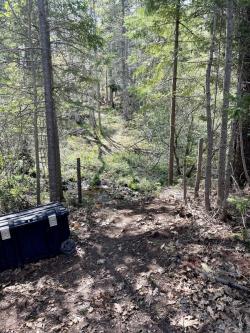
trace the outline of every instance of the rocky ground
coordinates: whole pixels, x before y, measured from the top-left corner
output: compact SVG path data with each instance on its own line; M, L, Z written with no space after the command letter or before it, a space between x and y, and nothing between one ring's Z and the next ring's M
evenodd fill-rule
M73 239L77 242L77 253L71 257L60 256L29 265L24 268L0 273L0 333L43 332L129 333L178 332L250 332L250 309L249 305L250 275L250 256L242 244L232 236L238 227L234 222L222 222L212 217L206 216L196 203L189 202L187 207L183 207L177 190L166 190L157 198L135 198L129 201L121 195L113 200L107 193L102 193L102 200L94 202L91 209L80 209L72 211L70 219Z

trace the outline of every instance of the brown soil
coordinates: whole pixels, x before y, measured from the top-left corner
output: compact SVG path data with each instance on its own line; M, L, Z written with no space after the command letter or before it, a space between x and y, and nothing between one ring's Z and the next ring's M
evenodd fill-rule
M91 211L82 209L72 212L71 219L72 234L77 243L77 253L72 257L61 256L29 265L22 270L8 271L0 274L0 299L1 333L38 332L130 333L205 332L250 332L250 318L249 295L246 291L238 290L224 284L207 280L199 274L200 269L212 270L214 274L224 280L250 287L250 257L240 242L234 240L232 233L235 226L208 217L192 203L186 208L182 207L178 192L167 191L158 198L146 201L137 201L125 205L122 200L96 204Z

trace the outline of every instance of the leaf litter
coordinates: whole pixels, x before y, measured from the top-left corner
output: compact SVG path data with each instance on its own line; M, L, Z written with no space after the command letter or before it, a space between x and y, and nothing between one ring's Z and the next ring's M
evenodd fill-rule
M241 242L233 238L233 225L207 216L199 205L193 202L183 207L178 190L168 190L157 198L138 199L125 204L122 198L87 209L81 208L71 212L71 226L73 237L77 244L77 253L72 257L61 256L29 265L21 269L3 272L0 276L0 293L1 333L41 332L105 332L109 333L170 332L250 332L250 313L248 288L250 290L250 256Z

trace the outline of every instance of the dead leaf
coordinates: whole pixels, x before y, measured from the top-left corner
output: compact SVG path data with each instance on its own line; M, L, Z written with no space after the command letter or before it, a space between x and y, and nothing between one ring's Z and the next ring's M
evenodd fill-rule
M121 312L123 311L121 305L118 303L114 303L114 309L117 313L121 314L119 313L123 313Z
M209 273L213 273L213 269L212 271L211 267L209 267L206 263L202 262L204 263L201 263L202 268L205 272Z

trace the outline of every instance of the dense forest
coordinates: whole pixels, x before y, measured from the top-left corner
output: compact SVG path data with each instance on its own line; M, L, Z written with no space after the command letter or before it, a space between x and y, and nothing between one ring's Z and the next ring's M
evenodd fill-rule
M158 251L164 251L171 242L176 246L175 261L183 249L190 254L185 239L199 231L203 238L210 237L213 231L221 237L231 230L231 253L246 252L250 242L249 211L250 153L250 0L11 0L0 0L0 213L4 214L55 201L62 202L73 211L73 228L76 235L83 227L87 234L93 220L104 219L96 215L105 205L118 200L121 208L126 209L156 200L163 200L159 208L169 216L168 204L185 224L179 226L184 229L177 235L167 236L152 224L145 232L146 237L157 240ZM250 327L245 314L241 314L241 322L234 319L223 326L216 316L217 310L212 307L207 311L215 323L209 324L204 318L197 322L197 315L184 315L187 324L180 324L180 320L170 321L172 330L157 323L158 309L150 318L152 326L143 331L144 324L135 328L104 328L99 322L96 330L77 328L76 332L249 332ZM248 294L247 281L230 282L213 276L214 281ZM109 234L112 251L104 251L105 257L97 260L97 267L105 263L119 246ZM227 245L217 242L202 244L216 254ZM205 270L202 274L209 280L210 261L203 258ZM238 312L245 301L230 295ZM249 258L248 254L241 277L249 274ZM120 316L123 310L117 300L114 311ZM144 261L148 266L155 254L154 249ZM140 304L138 310L153 313L146 305ZM193 269L195 260L189 258L186 268ZM122 211L115 218L122 220L129 217ZM44 326L40 332L52 332L52 326ZM140 214L133 211L134 218L141 223ZM194 224L200 217L204 223L194 228ZM73 332L59 326L59 332ZM143 255L149 250L138 248ZM121 226L121 235L124 231L128 227ZM161 289L156 284L152 291ZM99 240L105 243L107 235ZM175 317L171 311L167 318ZM95 235L100 231L94 227ZM130 244L137 244L134 238Z
M154 191L167 184L172 185L183 182L185 186L195 187L195 196L199 195L200 182L204 189L206 210L217 207L225 209L230 191L236 188L242 188L250 182L249 133L248 115L249 107L249 30L250 11L246 1L178 1L68 1L57 1L48 2L18 1L2 1L1 16L1 207L3 211L30 203L36 198L37 202L46 201L49 191L51 200L61 200L63 187L76 180L76 158L81 157L82 175L88 185L98 185L104 180L110 180L133 190ZM216 202L211 203L211 190L218 192Z

